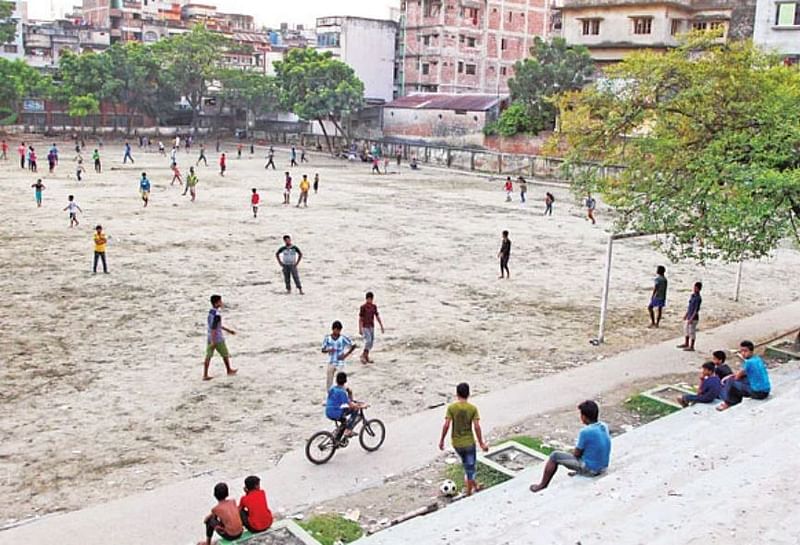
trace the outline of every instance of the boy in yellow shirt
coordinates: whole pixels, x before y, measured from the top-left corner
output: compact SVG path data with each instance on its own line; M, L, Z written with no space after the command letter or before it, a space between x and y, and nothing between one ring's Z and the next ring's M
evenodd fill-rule
M310 183L307 178L307 174L304 174L300 183L300 196L296 207L300 207L301 203L304 204L304 207L307 207L307 201L310 187Z
M106 251L107 237L105 234L101 225L97 225L94 235L94 255L93 274L96 274L97 270L98 260L102 260L104 274L108 274L106 258Z

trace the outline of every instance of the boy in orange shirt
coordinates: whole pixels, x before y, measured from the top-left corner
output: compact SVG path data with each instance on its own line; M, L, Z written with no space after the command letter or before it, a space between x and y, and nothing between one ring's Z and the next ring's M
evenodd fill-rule
M273 516L268 506L267 498L265 493L260 487L260 479L256 476L248 476L244 482L244 489L245 495L240 499L239 508L241 519L244 525L250 532L255 533L263 532L270 528L273 522Z
M256 188L252 188L251 205L253 213L253 217L257 219L257 215L260 201L260 197L258 193Z

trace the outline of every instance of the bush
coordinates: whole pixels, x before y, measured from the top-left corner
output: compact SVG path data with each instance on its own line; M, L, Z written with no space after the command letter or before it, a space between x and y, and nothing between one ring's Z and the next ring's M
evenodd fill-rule
M530 115L525 105L521 103L515 102L503 111L498 119L485 127L485 134L490 135L497 135L508 137L521 133L526 134L536 135L545 128L545 124L542 119L537 119Z
M363 531L359 524L335 514L321 514L310 517L307 521L300 521L297 523L323 545L332 545L338 541L345 543L349 543L358 539L363 535Z

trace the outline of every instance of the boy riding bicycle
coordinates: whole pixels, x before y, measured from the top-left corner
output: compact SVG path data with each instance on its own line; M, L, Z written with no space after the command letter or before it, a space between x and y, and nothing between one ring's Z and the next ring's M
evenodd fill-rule
M366 407L366 404L352 401L352 391L345 387L347 380L347 376L345 372L338 372L336 376L336 385L329 389L325 413L327 418L339 422L345 422L344 437L350 437L354 435L353 429L357 423L359 418L360 410Z

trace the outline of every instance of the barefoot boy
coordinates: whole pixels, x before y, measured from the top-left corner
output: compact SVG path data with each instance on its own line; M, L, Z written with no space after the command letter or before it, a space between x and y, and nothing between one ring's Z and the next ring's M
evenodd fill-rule
M44 189L46 189L45 185L43 184L42 179L37 179L36 183L32 184L31 186L35 191L35 200L37 204L37 208L42 206L42 193Z
M478 408L468 402L470 391L468 383L459 383L456 389L457 401L448 406L439 442L439 449L444 450L445 439L452 423L451 444L461 459L465 474L465 489L468 496L477 491L478 487L476 480L476 440L484 452L488 451L488 446L483 440Z
M211 545L215 530L221 538L231 541L238 539L242 534L244 530L238 509L234 500L228 499L229 491L226 483L218 483L214 488L214 495L218 502L212 509L210 514L204 519L204 523L206 531L206 540L197 543L200 545Z
M654 280L654 286L648 308L651 323L649 327L654 328L659 327L662 316L663 309L666 303L667 290L668 286L668 282L665 276L666 270L664 266L658 266L656 271L657 275Z
M221 310L223 306L222 296L218 295L211 295L210 300L212 307L208 314L207 322L208 328L206 356L204 362L203 380L210 380L213 378L208 373L210 361L215 350L222 357L228 375L234 375L238 371L230 366L230 355L225 340L223 331L233 335L237 333L233 330L222 326L222 321Z
M263 532L270 528L273 522L273 516L269 508L265 491L260 488L260 479L256 476L248 476L244 482L244 489L245 495L240 499L239 510L243 526L253 533L258 533Z
M322 345L322 353L328 354L329 358L326 376L326 393L330 390L333 382L334 376L337 371L343 371L346 358L349 357L356 348L356 345L347 337L341 334L343 327L341 322L337 320L332 323L332 332L324 338Z
M149 179L147 177L145 172L142 172L141 177L139 184L139 188L141 197L143 201L143 206L146 207L148 206L150 194L151 186Z
M364 348L360 359L363 364L375 363L369 359L369 354L372 349L374 342L374 323L376 319L380 326L382 335L384 332L384 326L378 312L377 306L373 303L374 295L371 291L366 293L366 302L360 307L359 316L359 333L364 337Z
M260 201L260 197L257 191L257 188L252 188L251 205L252 210L254 218L257 218L257 215Z
M81 208L77 204L74 200L74 196L69 194L68 199L68 203L64 210L69 212L70 224L70 228L79 226L79 222L77 218L77 212L83 212Z

